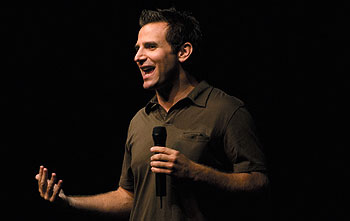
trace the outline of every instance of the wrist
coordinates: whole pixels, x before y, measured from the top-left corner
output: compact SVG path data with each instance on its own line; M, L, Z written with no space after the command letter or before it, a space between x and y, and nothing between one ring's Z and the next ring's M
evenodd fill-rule
M64 194L59 194L59 196L57 198L56 203L61 206L64 207L72 207L72 198L73 197L67 196Z
M203 172L203 166L197 163L192 161L189 168L188 175L189 178L194 181L201 181L201 175Z

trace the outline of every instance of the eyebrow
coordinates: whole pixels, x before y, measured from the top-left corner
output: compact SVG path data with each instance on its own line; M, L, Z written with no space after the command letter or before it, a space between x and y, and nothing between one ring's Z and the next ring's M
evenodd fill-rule
M154 41L150 41L148 42L144 42L143 44L146 48L152 46L158 46L158 43ZM135 47L136 51L137 50L140 48L139 44L136 43L134 47Z
M150 46L158 46L158 43L157 43L153 41L149 42L145 42L144 45L146 48Z

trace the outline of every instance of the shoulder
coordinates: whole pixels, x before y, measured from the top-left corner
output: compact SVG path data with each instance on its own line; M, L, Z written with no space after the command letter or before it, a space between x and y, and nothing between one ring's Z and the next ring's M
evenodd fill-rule
M146 126L147 126L146 118L145 114L146 116L145 108L143 108L137 111L137 112L130 121L129 124L127 136L127 143L130 144L133 139L134 141L136 134L137 134Z
M238 98L234 96L228 94L220 89L214 87L209 97L208 102L207 104L209 108L214 108L217 110L227 111L231 113L234 112L239 109L239 108L244 106L244 102Z
M133 117L130 122L130 128L133 125L138 124L143 121L144 121L143 118L144 120L147 114L146 113L145 107L144 107L140 109L139 109Z

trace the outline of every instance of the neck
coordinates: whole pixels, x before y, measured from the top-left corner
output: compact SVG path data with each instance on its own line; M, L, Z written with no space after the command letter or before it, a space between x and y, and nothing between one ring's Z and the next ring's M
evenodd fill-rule
M184 98L195 88L198 83L195 78L191 76L184 71L182 70L176 79L175 79L165 86L161 88L156 90L156 94L159 104L168 112L172 106L173 106L180 100Z

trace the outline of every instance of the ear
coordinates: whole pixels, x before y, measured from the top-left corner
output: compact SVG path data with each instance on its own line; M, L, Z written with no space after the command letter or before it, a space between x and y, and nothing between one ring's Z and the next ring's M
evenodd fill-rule
M183 44L180 49L178 53L178 59L180 63L182 63L186 61L190 56L192 54L193 48L192 44L188 42L187 42Z

